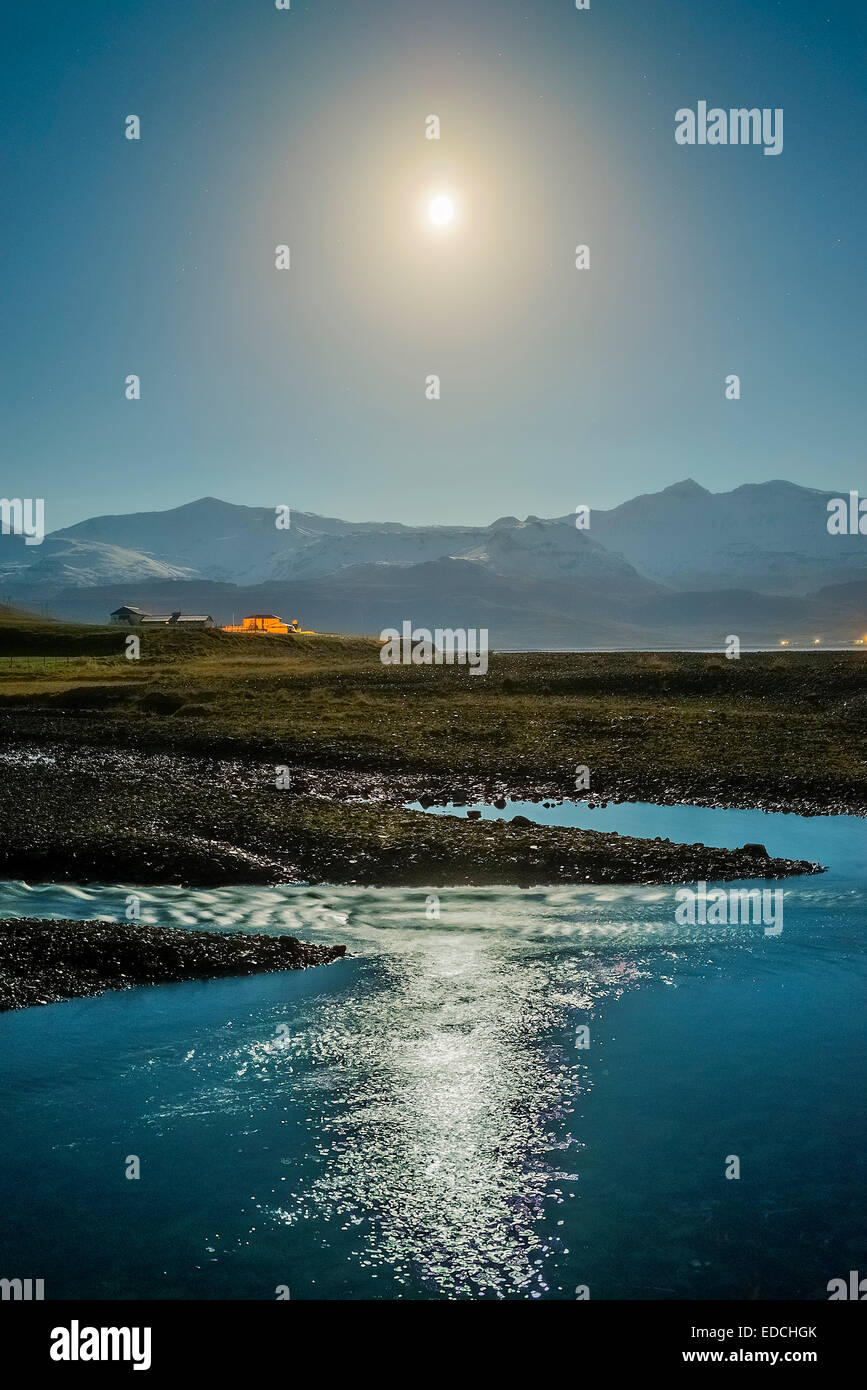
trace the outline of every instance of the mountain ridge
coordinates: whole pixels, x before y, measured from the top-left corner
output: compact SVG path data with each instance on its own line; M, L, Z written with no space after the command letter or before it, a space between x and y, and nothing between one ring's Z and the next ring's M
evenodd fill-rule
M727 607L750 630L784 620L864 626L860 585L867 580L867 538L827 534L827 493L778 479L713 494L689 477L658 491L631 498L614 508L591 510L589 528L578 528L574 513L554 518L501 516L487 525L414 526L398 522L354 522L293 510L289 529L277 530L275 509L230 503L209 495L167 510L93 517L49 534L41 546L25 547L19 537L0 537L0 592L17 603L36 602L59 615L104 622L109 595L146 607L149 595L160 593L159 607L202 608L192 595L211 591L218 621L255 602L300 610L304 621L342 630L359 631L359 604L370 609L361 631L393 624L396 610L422 624L425 614L439 613L446 625L485 626L480 613L490 614L504 640L532 641L534 632L573 635L618 631L627 638L716 632Z

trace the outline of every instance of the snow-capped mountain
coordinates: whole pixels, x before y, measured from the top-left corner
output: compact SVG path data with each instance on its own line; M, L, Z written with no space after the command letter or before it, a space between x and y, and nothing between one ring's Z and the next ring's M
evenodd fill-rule
M827 504L830 496L847 497L849 490L832 494L779 480L740 486L729 492L713 494L689 478L658 493L634 498L611 510L593 512L593 535L606 546L620 551L641 573L681 589L746 587L777 594L805 593L818 587L867 577L867 537L829 535Z
M219 622L256 607L303 609L304 620L335 629L370 631L406 616L469 627L489 615L500 639L564 641L601 640L615 632L634 642L636 632L663 641L667 635L747 631L753 618L763 631L797 622L821 631L823 622L863 627L861 596L867 592L867 536L829 535L827 505L831 494L777 480L714 494L688 480L606 511L592 511L588 530L576 528L574 515L551 519L502 517L486 526L415 526L392 522L352 522L295 511L288 529L277 529L274 508L234 505L209 497L166 511L96 517L51 534L41 546L25 546L19 537L0 537L0 596L21 604L35 598L61 616L105 622L109 608L124 603L210 611Z

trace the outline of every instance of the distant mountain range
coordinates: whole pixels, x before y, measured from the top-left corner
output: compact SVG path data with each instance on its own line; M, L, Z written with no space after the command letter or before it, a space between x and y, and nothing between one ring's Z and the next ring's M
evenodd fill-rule
M25 546L19 537L0 537L0 601L40 607L56 617L102 623L121 602L155 610L209 611L219 623L252 611L274 611L320 629L376 633L407 618L422 626L488 627L492 646L524 646L721 644L730 632L749 642L853 640L867 629L867 536L829 536L826 523L829 494L779 480L714 494L688 480L608 510L592 510L589 530L576 529L574 514L552 519L503 517L487 526L411 526L388 522L356 523L293 511L289 530L276 529L274 509L240 506L207 497L171 510L93 518L49 535L41 546Z

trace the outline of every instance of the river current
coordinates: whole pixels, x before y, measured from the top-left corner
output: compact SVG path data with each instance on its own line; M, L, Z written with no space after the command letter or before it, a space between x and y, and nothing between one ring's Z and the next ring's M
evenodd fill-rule
M504 811L554 823L731 846L760 840L773 855L820 860L825 875L743 885L784 889L784 928L777 936L752 923L677 924L674 886L537 889L177 888L1 884L0 914L123 918L133 895L143 921L195 928L281 932L347 944L345 960L303 972L134 989L0 1016L3 1124L0 1136L0 1275L45 1278L47 1298L274 1298L282 1285L296 1298L574 1298L586 1288L591 1298L825 1298L827 1282L867 1263L864 1090L867 837L864 820L642 805L542 807L515 803ZM141 1177L125 1176L136 1155Z

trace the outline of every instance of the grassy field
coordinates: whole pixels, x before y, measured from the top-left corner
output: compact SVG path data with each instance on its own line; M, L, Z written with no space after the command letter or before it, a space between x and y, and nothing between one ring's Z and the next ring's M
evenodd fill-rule
M867 809L867 652L747 654L732 662L720 654L493 654L487 676L472 676L466 667L384 667L372 640L332 637L249 638L210 632L144 634L140 661L124 659L125 629L76 628L24 621L0 624L0 714L17 715L16 724L55 727L65 739L114 746L278 758L290 764L481 783L503 782L562 792L574 787L576 766L590 767L591 788L600 794L714 800L736 804L811 802L817 807Z
M126 638L132 633L141 636L143 656L146 662L173 665L193 660L219 664L237 658L245 661L251 657L257 662L306 660L315 665L331 659L340 660L365 650L376 650L372 641L335 634L317 634L313 637L250 637L222 632L219 628L194 630L164 628L138 629L119 624L101 626L63 623L0 605L0 662L41 662L46 659L91 661L96 660L118 670L127 670L136 664L126 658Z

